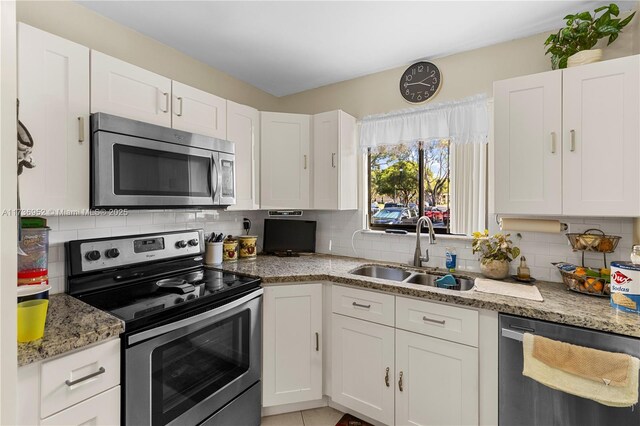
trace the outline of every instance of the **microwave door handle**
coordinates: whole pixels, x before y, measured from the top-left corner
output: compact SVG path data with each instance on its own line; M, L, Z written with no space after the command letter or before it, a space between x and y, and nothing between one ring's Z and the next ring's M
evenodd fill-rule
M213 193L212 198L215 204L215 200L217 192L218 192L220 179L219 178L218 167L216 163L215 156L213 155L211 156L212 162L212 189L215 180L215 188L213 189Z
M222 201L222 194L223 190L222 185L222 169L223 171L222 164L222 159L220 159L220 170L218 174L217 175L217 182L216 193L219 189L221 191L220 198L221 203Z

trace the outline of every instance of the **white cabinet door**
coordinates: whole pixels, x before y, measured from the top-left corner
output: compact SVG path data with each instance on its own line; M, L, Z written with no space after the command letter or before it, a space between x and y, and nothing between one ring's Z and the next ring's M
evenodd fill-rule
M236 204L229 207L228 210L256 210L260 208L259 194L260 184L260 161L259 157L260 149L260 112L254 108L236 103L231 101L227 101L227 136L228 140L235 143L236 167Z
M322 284L301 284L297 285L269 286L264 289L263 375L263 407L322 399L322 349L320 345L322 341Z
M105 426L112 426L120 424L120 409L121 389L119 385L111 389L79 403L73 406L51 416L41 421L39 425L48 426L68 426L75 425L82 426L86 425Z
M389 327L336 314L332 314L332 400L357 412L388 425L394 424L394 390L397 379L394 373L394 329Z
M20 101L19 119L29 131L34 140L33 155L34 168L24 170L19 179L22 209L89 209L89 49L85 47L21 23L18 28L18 97Z
M224 139L227 138L226 108L227 110L226 100L222 98L173 80L172 85L172 128L198 134Z
M396 329L396 425L478 425L478 349L467 346ZM403 380L400 386L400 374Z
M638 163L640 159L640 55L565 69L563 73L564 111L563 213L567 215L586 216L638 216L640 212L640 192L638 188Z
M338 168L340 161L338 157L339 153L339 110L313 115L313 182L314 194L313 209L337 210L339 205L338 200Z
M102 112L171 128L170 100L171 96L171 80L165 77L94 50L91 50L91 113Z
M357 209L357 165L355 129L355 118L339 110L313 115L313 180L314 193L313 209L336 210Z
M562 214L562 70L548 72L500 81L494 83L494 133L495 207L496 213L557 215Z
M310 156L310 127L311 119L310 115L261 112L261 209L305 209L310 207L310 171L312 163Z

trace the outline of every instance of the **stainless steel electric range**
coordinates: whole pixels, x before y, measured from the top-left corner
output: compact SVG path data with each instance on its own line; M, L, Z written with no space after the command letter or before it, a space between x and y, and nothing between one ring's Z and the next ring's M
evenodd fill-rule
M202 229L173 232L71 241L66 244L67 274L67 293L89 304L121 318L125 323L125 331L122 335L122 423L128 425L201 425L228 424L259 425L261 405L261 314L262 292L259 279L205 268L203 264L204 237Z

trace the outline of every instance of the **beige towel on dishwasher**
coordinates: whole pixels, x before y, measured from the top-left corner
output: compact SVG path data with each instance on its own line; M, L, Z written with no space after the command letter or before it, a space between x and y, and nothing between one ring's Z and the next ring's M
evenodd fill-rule
M543 302L544 300L537 287L532 285L518 284L505 282L482 278L476 278L474 284L475 291L503 295Z
M523 356L524 362L523 375L531 378L551 388L584 398L591 399L604 405L615 407L627 407L638 403L638 395L640 360L625 354L613 353L578 346L556 341L531 334L525 333L523 339Z

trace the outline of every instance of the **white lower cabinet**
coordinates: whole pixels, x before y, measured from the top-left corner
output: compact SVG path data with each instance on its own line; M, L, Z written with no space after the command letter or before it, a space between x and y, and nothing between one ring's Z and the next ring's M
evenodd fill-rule
M264 308L263 333L263 406L266 407L322 399L322 303L323 285L319 283L308 284L273 286L265 287L263 299Z
M478 425L478 349L468 346L401 330L396 330L396 370L398 381L396 385L395 418L395 425Z
M394 328L337 314L332 314L332 400L350 409L386 424L393 424L394 418L394 390L395 386L394 361Z
M40 425L47 426L70 426L93 425L97 426L104 425L116 425L120 423L120 408L121 390L119 385L111 389L93 397L51 416L40 422Z

